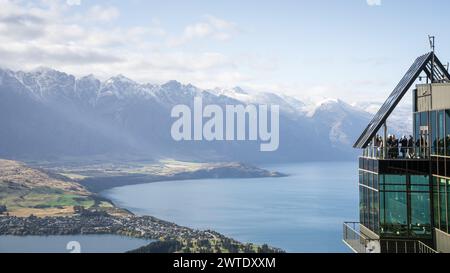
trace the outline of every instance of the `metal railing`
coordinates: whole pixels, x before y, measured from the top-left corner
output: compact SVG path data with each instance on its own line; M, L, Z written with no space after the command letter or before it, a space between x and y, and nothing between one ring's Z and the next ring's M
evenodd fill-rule
M408 240L386 239L379 240L371 239L361 233L359 229L360 223L358 222L345 222L343 226L343 241L350 249L356 253L390 253L399 254L410 253L427 254L438 253L436 251L424 243L420 241L416 240Z
M430 158L431 151L431 147L383 147L369 146L363 150L363 157L373 158L378 159L406 159L411 160L418 159L416 160L422 159L421 160Z
M371 242L377 243L378 240L372 240L361 234L359 230L360 222L345 222L343 226L343 240L345 244L350 247L353 252L358 253L376 253L374 248L370 246Z
M436 251L424 243L420 241L416 240L403 240L391 239L381 240L381 249L382 253L388 253L405 254L410 253L431 254L438 252Z

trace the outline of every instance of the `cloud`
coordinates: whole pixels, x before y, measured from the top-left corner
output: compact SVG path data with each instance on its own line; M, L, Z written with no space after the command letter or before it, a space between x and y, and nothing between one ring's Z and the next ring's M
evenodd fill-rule
M211 38L215 40L221 41L225 41L231 39L235 34L239 32L236 24L210 15L205 15L203 21L192 24L186 26L181 36L182 37L171 38L169 41L169 45L174 46L184 45L188 42L198 38Z
M92 73L102 79L121 73L139 81L160 83L175 79L187 83L191 83L204 88L212 88L217 86L228 87L256 80L251 74L265 73L263 57L248 57L228 55L212 50L190 50L188 44L198 39L210 39L218 41L231 40L240 30L235 23L209 15L202 16L198 22L182 27L177 39L176 33L168 33L159 20L150 18L139 25L125 26L115 19L122 15L115 6L89 6L83 11L70 8L67 1L39 0L33 2L0 0L0 67L16 70L29 70L41 66L50 67L79 76ZM170 38L177 42L175 47L167 47ZM82 5L88 5L88 1L84 1Z
M95 5L89 9L87 14L86 17L88 20L102 22L108 22L112 21L116 19L120 16L120 13L118 9L114 7L110 6L106 7L105 6Z
M382 1L380 0L366 0L367 4L370 6L380 6L382 3Z
M70 6L77 6L81 5L81 0L66 0L66 4Z

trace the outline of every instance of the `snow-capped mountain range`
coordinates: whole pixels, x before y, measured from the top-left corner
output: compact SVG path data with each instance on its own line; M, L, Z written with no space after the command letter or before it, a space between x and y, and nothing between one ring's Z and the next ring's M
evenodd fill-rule
M337 160L354 158L357 152L350 147L371 118L371 114L357 106L352 106L341 100L326 100L316 105L308 104L292 97L272 93L250 92L241 88L204 90L189 84L185 85L173 80L162 85L138 83L121 75L102 81L91 75L80 78L48 68L40 68L29 72L0 70L0 157L34 159L103 155L136 156L155 159L165 157L188 160L263 162L298 161L305 160ZM193 105L194 97L202 96L204 104L216 104L222 106L233 104L280 104L280 145L278 151L269 153L260 152L258 142L176 142L171 138L170 129L174 119L169 115L173 106L179 104Z

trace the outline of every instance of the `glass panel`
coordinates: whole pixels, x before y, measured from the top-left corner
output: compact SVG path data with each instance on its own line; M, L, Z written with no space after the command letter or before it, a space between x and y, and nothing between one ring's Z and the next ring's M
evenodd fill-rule
M430 205L430 197L429 193L410 193L411 209L411 232L416 235L420 236L421 235L430 235L431 233Z
M422 192L430 192L430 190L429 186L419 185L411 185L410 191L419 192L417 191Z
M445 228L445 229L449 230L449 222L448 222L450 218L450 180L447 180L447 190L446 194L447 200L447 215L448 213L447 220L447 224Z
M374 222L374 231L377 233L379 233L379 197L379 193L374 191L373 194L374 199L373 200L373 204Z
M446 184L446 180L444 179L439 179L440 184L439 187L439 197L440 205L439 203L440 209L440 226L443 231L447 232L447 215L446 210L447 206L446 197L446 190L445 188Z
M368 175L368 185L369 187L373 187L373 175L374 174L370 173Z
M360 222L364 224L364 193L363 188L361 185L359 188L360 193L359 197L360 197L359 207L360 213Z
M429 112L421 112L420 115L420 125L423 126L427 126L428 124L428 117L427 113Z
M368 226L373 232L374 228L374 218L373 201L373 192L372 190L368 190L368 197L369 219L369 224Z
M444 155L444 141L445 135L444 124L444 113L443 111L439 111L438 114L438 154L440 155Z
M446 134L445 132L446 138L446 147L447 155L449 155L450 157L450 110L446 110L445 121L446 119Z
M384 192L380 192L379 196L380 202L380 207L379 205L380 210L379 214L380 220L380 232L382 233L384 232L385 220L385 213L384 196Z
M435 224L434 222L435 227L439 228L440 226L440 219L439 215L440 211L439 206L439 188L438 179L437 177L433 177L433 187L434 191L433 202L434 214Z
M389 185L385 185L384 188L385 191L405 191L407 190L406 185L393 185L387 184Z
M431 146L432 146L431 150L432 154L437 154L437 136L436 115L436 111L432 111L434 112L431 112Z
M411 175L410 178L411 184L418 185L429 185L429 176L415 175Z
M408 234L407 215L407 199L406 192L385 192L385 223L384 228L385 230L385 234L396 236L405 236Z
M363 189L364 193L364 225L369 228L369 215L368 198L368 189L364 187Z
M373 168L374 160L368 160L369 162L368 170L369 170L373 172Z
M418 113L414 114L414 139L417 140L419 139L420 129L420 117Z
M406 185L406 176L404 175L384 175L384 183L387 184L391 184Z
M377 189L377 190L379 189L378 176L379 175L374 175L373 178L373 188Z

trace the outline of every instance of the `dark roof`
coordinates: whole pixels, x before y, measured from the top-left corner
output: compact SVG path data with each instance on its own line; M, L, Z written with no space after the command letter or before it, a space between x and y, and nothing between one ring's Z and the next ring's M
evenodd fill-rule
M429 79L433 79L433 82L442 81L447 81L450 79L450 75L448 72L433 52L430 52L417 58L388 98L360 136L354 145L354 148L366 148L385 122L386 120L422 72L426 73ZM434 64L435 68L433 72L433 76L431 75L433 58L434 56Z

